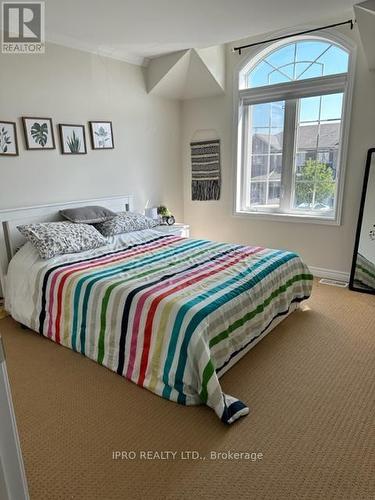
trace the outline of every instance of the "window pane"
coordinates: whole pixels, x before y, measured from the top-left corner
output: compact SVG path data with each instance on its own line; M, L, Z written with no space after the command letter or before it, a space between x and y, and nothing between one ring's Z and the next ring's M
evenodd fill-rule
M283 71L273 71L270 75L269 80L269 84L274 85L272 84L283 83L288 82L293 80Z
M297 182L295 187L296 207L307 212L312 210L322 212L322 216L325 212L329 212L334 207L334 199L332 195L332 191L334 188L334 182L330 181L329 183L303 182Z
M319 40L305 40L307 41L302 41L297 44L297 50L296 61L313 61L319 58L325 50L326 50L330 47L330 43L327 42L323 42Z
M326 120L340 120L342 115L343 93L327 95L322 97L322 108L321 119Z
M271 205L278 205L280 200L280 189L281 183L280 181L278 182L269 182L268 187L268 204Z
M283 129L279 128L267 127L269 128L254 128L252 132L252 150L253 154L261 154L277 152L281 152L283 143Z
M300 104L300 122L315 121L319 120L320 104L320 97L317 96L301 99Z
M284 102L273 102L275 103L271 103L271 121L270 125L275 128L283 128L284 126L284 114L285 106Z
M323 66L319 64L315 63L310 63L307 68L304 72L300 74L298 79L302 80L311 78L315 78L323 76Z
M314 184L306 182L300 182L296 181L295 192L295 204L297 208L308 210L311 208L313 198Z
M265 179L267 175L268 167L268 155L252 155L251 172L251 179L252 181Z
M267 184L264 182L252 182L250 188L251 189L250 193L250 197L252 201L251 203L254 208L258 205L266 205L266 198L267 198L266 194Z
M282 168L282 153L278 153L280 154L271 154L270 157L270 176L273 176L273 178L279 177L278 178L282 177L281 176Z
M294 174L294 191L292 195L294 208L303 211L319 211L322 216L331 214L334 204L336 187L338 154L340 145L340 136L343 94L339 94L299 99L298 104Z
M268 85L269 83L268 76L270 71L270 67L266 62L261 62L248 74L247 85L248 88L256 87L261 86Z
M294 75L294 80L297 79L297 80L301 78L302 80L301 76L305 77L304 73L311 67L311 63L309 62L296 62L294 65L295 74Z
M263 103L265 104L260 104L251 107L251 116L252 126L257 128L262 127L270 127L271 111L271 107L269 103Z
M249 203L251 207L262 206L279 206L280 200L282 164L284 120L285 102L274 102L272 103L254 105L249 107L249 136L248 140L249 150L248 164L249 172L248 177L250 185L249 194Z
M331 43L320 40L302 40L300 41L287 44L277 49L266 55L263 59L250 70L245 69L240 80L245 82L245 87L251 88L323 76L348 72L349 56L347 52L339 47Z
M342 73L348 71L348 53L337 47L332 44L329 49L319 57L318 62L322 64L324 68L323 73L324 76L329 75Z
M296 51L295 43L291 43L293 44L288 44L272 52L264 59L268 62L275 67L277 67L294 62L295 58L295 49Z
M316 123L308 123L300 122L297 135L297 154L301 150L315 152L318 142L319 125Z
M270 128L252 128L252 154L268 154L269 150L269 138L270 140L269 134Z
M320 128L318 142L318 149L328 149L337 148L339 143L340 133L340 121L333 121L331 122L321 123Z

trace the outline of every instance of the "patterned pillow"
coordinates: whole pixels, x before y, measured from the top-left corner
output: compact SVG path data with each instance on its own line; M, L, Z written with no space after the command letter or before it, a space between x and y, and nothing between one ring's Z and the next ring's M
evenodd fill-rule
M114 218L110 220L100 223L94 225L98 230L102 234L107 237L113 236L117 234L125 233L135 231L151 228L159 224L159 221L150 218L138 213L130 212L121 212Z
M25 238L29 240L39 253L42 259L48 259L60 254L75 253L96 248L107 244L105 239L92 225L64 222L52 222L48 223L40 223L17 226L17 228Z

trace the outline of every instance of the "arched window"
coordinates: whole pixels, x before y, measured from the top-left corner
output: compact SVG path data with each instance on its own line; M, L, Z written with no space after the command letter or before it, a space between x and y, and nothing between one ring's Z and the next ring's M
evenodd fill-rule
M268 213L299 216L337 222L339 218L338 202L342 181L341 169L345 111L349 78L350 56L348 49L327 39L318 37L297 37L284 44L277 43L251 58L240 70L238 91L239 99L238 161L238 174L236 208L239 213Z

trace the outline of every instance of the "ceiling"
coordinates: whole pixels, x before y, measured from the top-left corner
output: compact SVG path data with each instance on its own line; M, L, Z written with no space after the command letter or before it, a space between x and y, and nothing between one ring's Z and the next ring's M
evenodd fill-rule
M352 6L359 0L118 0L45 0L46 10L46 39L51 42L114 57L141 65L145 59L188 48L201 48L233 41L238 39L271 31L324 20L331 17L350 15Z

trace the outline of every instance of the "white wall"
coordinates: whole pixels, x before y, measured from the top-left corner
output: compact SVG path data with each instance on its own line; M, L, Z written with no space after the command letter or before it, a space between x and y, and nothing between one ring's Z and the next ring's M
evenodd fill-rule
M232 53L227 47L227 90L224 96L185 101L183 105L182 123L182 137L184 180L184 199L185 221L191 224L193 236L273 247L289 249L299 252L309 265L338 271L349 272L351 263L367 149L375 146L375 73L368 70L357 32L344 28L341 32L353 37L358 46L350 137L349 144L342 223L340 227L289 222L275 222L232 216L234 171L233 152L234 131L233 126L233 78L235 66L239 61L239 56ZM196 131L203 129L213 129L217 131L222 143L222 194L220 201L201 202L191 201L191 173L189 143ZM250 43L264 37L258 37L241 42ZM252 54L247 50L245 57Z
M0 120L16 121L20 148L20 157L0 157L0 209L4 208L122 194L135 194L136 208L143 209L147 198L154 204L164 203L176 214L178 219L182 219L182 179L180 149L180 103L148 95L145 89L142 68L123 62L55 45L48 44L45 55L25 56L0 54ZM76 156L61 155L57 127L57 123L86 124L90 120L111 120L113 124L115 150L92 151L86 126L88 154ZM20 116L53 117L57 150L51 151L26 151Z

